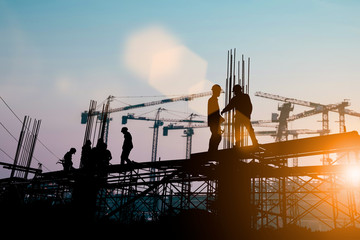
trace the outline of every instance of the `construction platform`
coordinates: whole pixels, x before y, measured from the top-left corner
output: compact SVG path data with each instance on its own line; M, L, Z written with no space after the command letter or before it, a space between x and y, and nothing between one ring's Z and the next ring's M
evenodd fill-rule
M338 163L330 165L304 166L288 166L287 159L335 153L346 154L360 150L360 136L356 131L273 143L263 144L258 147L250 146L219 150L214 153L205 152L192 154L190 159L169 160L154 162L143 162L121 165L111 165L101 171L89 172L82 169L75 169L69 172L62 171L39 173L32 179L9 178L0 180L2 208L9 213L19 212L19 206L36 206L36 209L46 209L46 217L54 209L60 209L56 213L83 220L102 222L115 222L126 223L158 221L170 216L176 216L188 211L196 211L219 218L226 228L231 231L258 229L266 227L279 228L292 224L304 226L315 223L327 229L360 225L358 209L358 190L350 188L346 181L346 171L351 165Z

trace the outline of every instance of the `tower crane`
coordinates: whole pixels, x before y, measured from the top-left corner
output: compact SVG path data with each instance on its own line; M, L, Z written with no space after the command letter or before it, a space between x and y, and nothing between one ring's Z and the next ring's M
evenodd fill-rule
M295 136L292 138L297 139L298 134L317 134L322 135L324 131L320 130L302 129L288 129L285 134ZM275 130L267 130L263 131L256 131L255 134L261 136L269 136L276 137L278 132Z
M329 111L335 112L339 112L339 132L346 132L345 121L345 114L353 116L360 117L360 113L350 110L345 108L351 104L346 100L340 103L336 104L330 104L326 105L318 103L296 99L294 98L289 98L277 95L266 93L260 92L256 92L255 95L256 96L262 97L270 99L299 105L312 108L312 109L301 113L290 116L286 118L286 122L296 120L305 117L311 116L322 112L322 132L321 130L322 135L330 133L329 126ZM322 162L331 164L331 160L327 154L325 154ZM281 134L283 133L277 132Z
M327 105L308 101L300 100L293 98L289 98L277 95L261 92L256 92L255 95L261 97L279 101L292 103L295 104L312 108L312 109L299 114L294 115L287 118L287 121L292 121L300 118L305 117L311 116L322 112L322 118L323 130L324 134L329 132L329 123L328 112L330 111L339 113L339 126L340 132L345 132L346 128L345 127L345 114L353 116L360 117L360 113L350 110L345 108L351 104L346 100L340 103L336 104L329 104Z
M103 112L96 111L96 101L91 100L90 104L89 111L85 111L81 113L81 124L87 124L85 133L84 142L90 138L91 133L93 124L92 122L95 115L98 119L102 121L101 128L99 131L99 138L106 136L105 137L105 142L107 142L107 138L109 129L109 124L111 120L110 115L112 113L145 107L162 104L180 101L190 101L197 98L213 95L211 91L200 93L195 94L183 95L178 97L168 98L160 100L148 102L116 108L110 108L110 103L115 97L110 95L107 99L107 103L103 107Z
M151 162L155 162L157 157L158 136L159 126L163 126L164 122L172 122L193 123L204 123L204 121L198 120L193 120L192 118L188 119L166 119L164 118L160 119L160 112L167 109L161 108L159 108L156 113L156 114L155 118L137 117L133 115L135 114L130 114L123 116L122 117L122 124L127 124L128 119L129 120L136 120L153 121L154 123L153 127L154 129L153 134L152 149L152 153Z
M163 127L163 136L168 136L168 130L183 130L183 133L186 135L183 137L186 137L186 156L185 154L186 159L190 159L191 152L192 146L192 137L194 134L194 128L204 128L209 126L204 122L206 121L197 121L197 123L202 123L204 124L192 125L192 122L193 124L192 118L197 115L191 113L190 117L190 121L189 121L187 126L181 125L176 125L172 123L171 123L168 125Z

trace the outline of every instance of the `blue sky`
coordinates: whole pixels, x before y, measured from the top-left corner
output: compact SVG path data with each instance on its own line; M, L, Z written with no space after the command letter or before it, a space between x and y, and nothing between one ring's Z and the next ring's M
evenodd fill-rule
M180 94L188 94L198 81L203 87L213 83L225 84L226 72L226 57L228 49L237 48L237 53L251 58L251 82L250 93L254 106L253 119L270 119L271 112L277 112L278 102L255 97L253 92L260 91L327 104L340 102L344 99L350 99L351 109L360 112L359 82L360 42L360 3L356 1L320 1L314 0L294 1L89 1L14 1L0 0L0 95L22 119L25 114L41 120L40 138L60 159L73 145L80 151L85 126L80 125L80 113L87 109L91 98L101 103L108 96L146 96ZM146 161L150 158L152 130L148 121L128 124L139 147L132 152L134 160ZM184 150L175 146L185 144L180 132L171 134L169 140L159 139L159 155L166 159L183 158ZM122 141L120 117L125 113L114 114L109 147L114 156L114 163L118 163ZM7 108L0 102L1 115L0 120L13 135L18 136L21 126ZM35 154L49 170L59 170L55 157L38 145ZM11 156L15 155L16 143L4 129L0 129L0 148ZM199 129L194 136L194 151L206 151L209 136L208 129ZM292 128L321 128L321 115L291 124ZM154 100L150 98L124 98L113 103L114 107ZM185 102L162 107L188 113L192 111ZM359 120L347 116L348 130L358 130ZM337 131L337 114L330 116L333 132ZM0 152L0 161L12 162L7 156ZM205 105L206 99L199 99L197 110ZM307 109L296 106L294 112L300 112ZM155 108L136 111L139 115ZM80 155L79 151L74 162L77 167ZM173 51L159 52L166 46Z

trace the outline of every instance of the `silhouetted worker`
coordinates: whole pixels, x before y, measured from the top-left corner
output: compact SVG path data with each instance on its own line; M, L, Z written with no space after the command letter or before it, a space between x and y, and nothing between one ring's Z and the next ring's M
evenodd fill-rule
M129 157L130 151L131 151L133 147L132 138L131 134L128 132L128 128L127 127L123 127L121 130L121 131L124 135L124 140L122 148L121 161L122 166L124 163L125 165L125 160L127 163L131 163L130 159L129 161Z
M76 149L75 148L71 148L70 151L69 151L64 155L63 162L64 171L69 171L73 169L72 155L76 153Z
M208 152L216 151L221 140L221 126L220 128L221 123L225 121L223 117L220 115L220 111L218 102L218 98L220 95L221 91L221 87L217 84L216 84L212 86L212 96L209 98L208 103L208 126L210 127L211 135L209 142L209 147Z
M96 146L91 149L87 163L85 165L86 170L87 170L92 173L97 170L99 163L101 147L102 141L103 143L102 139L98 139Z
M107 168L109 165L110 161L112 158L111 152L107 149L107 144L102 141L99 144L98 149L97 170L98 173L103 179L105 183L107 181L106 178L108 174L107 172Z
M101 168L107 168L105 167L109 166L110 161L112 158L111 152L107 149L107 144L103 142L99 145L99 154L98 167Z
M89 160L91 151L91 141L89 140L88 139L82 148L80 163L80 168L87 168L89 164Z
M244 124L248 132L254 146L258 146L258 142L255 136L254 130L251 123L250 118L252 111L252 104L249 95L242 92L242 88L240 85L236 85L233 87L233 91L235 95L230 101L228 105L221 111L221 114L230 110L234 108L236 112L235 115L234 119L235 135L236 146L240 146L240 128L241 124Z
M107 167L110 163L111 158L112 160L112 155L110 151L110 150L107 149L107 145L108 144L104 143L105 150L104 157L105 164Z
M106 149L105 144L102 138L98 139L95 149L94 147L92 152L94 156L93 155L95 167L98 170L103 167L104 163L104 158Z

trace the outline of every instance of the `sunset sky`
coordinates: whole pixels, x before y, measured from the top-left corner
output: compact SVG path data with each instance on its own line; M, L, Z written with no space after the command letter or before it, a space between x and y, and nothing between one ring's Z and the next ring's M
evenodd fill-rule
M347 98L351 104L349 109L360 112L360 14L360 2L353 0L343 1L337 0L267 1L263 0L243 1L118 1L64 0L59 1L37 0L0 0L0 96L21 120L26 114L35 119L42 119L39 138L44 145L37 143L32 166L37 168L37 160L43 164L43 171L53 171L63 169L56 163L72 146L79 150L74 157L74 166L78 168L85 127L80 124L81 112L88 109L90 100L96 100L100 108L110 94L116 97L110 106L114 108L186 94L207 92L215 82L225 88L227 51L236 48L237 54L251 59L250 84L250 94L254 107L252 120L270 120L271 114L278 111L279 102L253 96L258 91L325 104L339 103ZM156 108L162 107L168 110L163 113L164 118L185 118L192 113L203 115L199 119L205 120L207 96L188 103L180 102L115 113L110 124L109 147L113 156L112 164L119 164L123 137L121 131L121 116L131 113L151 118L155 117ZM15 138L19 137L21 124L3 101L0 101L0 162L13 163L17 144ZM130 121L126 126L132 134L135 147L129 157L133 160L141 162L151 161L152 121ZM185 157L185 141L182 131L171 131L166 138L160 129L158 156L162 159L180 159ZM193 152L207 151L210 132L208 128L198 128L193 137ZM290 129L321 129L321 114L290 123ZM347 131L360 130L360 119L346 115ZM338 115L334 113L330 115L330 126L333 134L338 132ZM10 171L0 168L0 178L9 176ZM260 143L274 141L271 137L258 137ZM295 105L293 114L309 109ZM222 99L219 107L224 107Z

